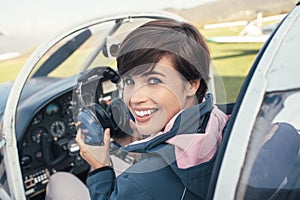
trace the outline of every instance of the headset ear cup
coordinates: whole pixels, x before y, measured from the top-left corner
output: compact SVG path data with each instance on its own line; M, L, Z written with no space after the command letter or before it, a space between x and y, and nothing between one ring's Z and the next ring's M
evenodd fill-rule
M107 108L107 112L110 116L110 118L115 129L115 136L118 137L122 137L124 134L131 135L133 131L132 130L130 127L129 120L130 122L130 113L127 106L122 99L118 98L114 99L113 99Z
M108 113L99 105L95 103L92 104L88 107L90 111L94 112L94 114L96 117L98 121L104 128L104 129L107 128L114 129L114 127L112 123L111 119Z
M81 122L79 125L79 127L84 135L85 135L85 139L84 140L86 144L93 145L103 145L103 128L101 124L99 123L98 119L96 119L95 115L92 111L88 109L84 109L83 111L79 112L78 117L77 115L77 120Z

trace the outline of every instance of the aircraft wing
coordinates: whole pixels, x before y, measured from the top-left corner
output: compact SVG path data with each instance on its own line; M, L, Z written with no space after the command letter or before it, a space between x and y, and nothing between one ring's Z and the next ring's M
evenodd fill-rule
M208 43L209 42L220 43L263 43L268 39L270 35L269 34L267 35L249 36L221 36L211 37L207 38Z

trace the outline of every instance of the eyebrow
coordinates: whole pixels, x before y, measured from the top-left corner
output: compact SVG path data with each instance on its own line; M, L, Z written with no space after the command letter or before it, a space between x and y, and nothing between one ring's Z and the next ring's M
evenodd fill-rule
M141 74L144 78L145 77L151 75L159 75L165 77L165 74L155 71L151 70L153 71L148 71Z
M166 77L166 75L162 73L156 71L150 70L152 71L147 71L143 73L131 75L125 75L121 77L124 78L132 78L132 76L134 76L138 75L144 77L146 77L152 75L159 75L163 77Z

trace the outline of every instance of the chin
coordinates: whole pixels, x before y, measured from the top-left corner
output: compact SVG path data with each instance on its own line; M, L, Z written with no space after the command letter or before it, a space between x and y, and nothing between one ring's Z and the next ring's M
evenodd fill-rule
M149 136L155 134L156 134L162 130L162 128L155 126L157 127L153 127L153 125L149 125L147 126L137 126L137 128L140 134L141 133L142 135Z

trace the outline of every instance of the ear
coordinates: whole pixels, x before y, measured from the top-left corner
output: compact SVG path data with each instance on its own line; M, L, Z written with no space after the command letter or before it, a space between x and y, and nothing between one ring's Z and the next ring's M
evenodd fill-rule
M197 91L200 86L200 79L196 79L198 80L193 80L189 81L190 85L189 84L188 95L190 96L195 95Z

